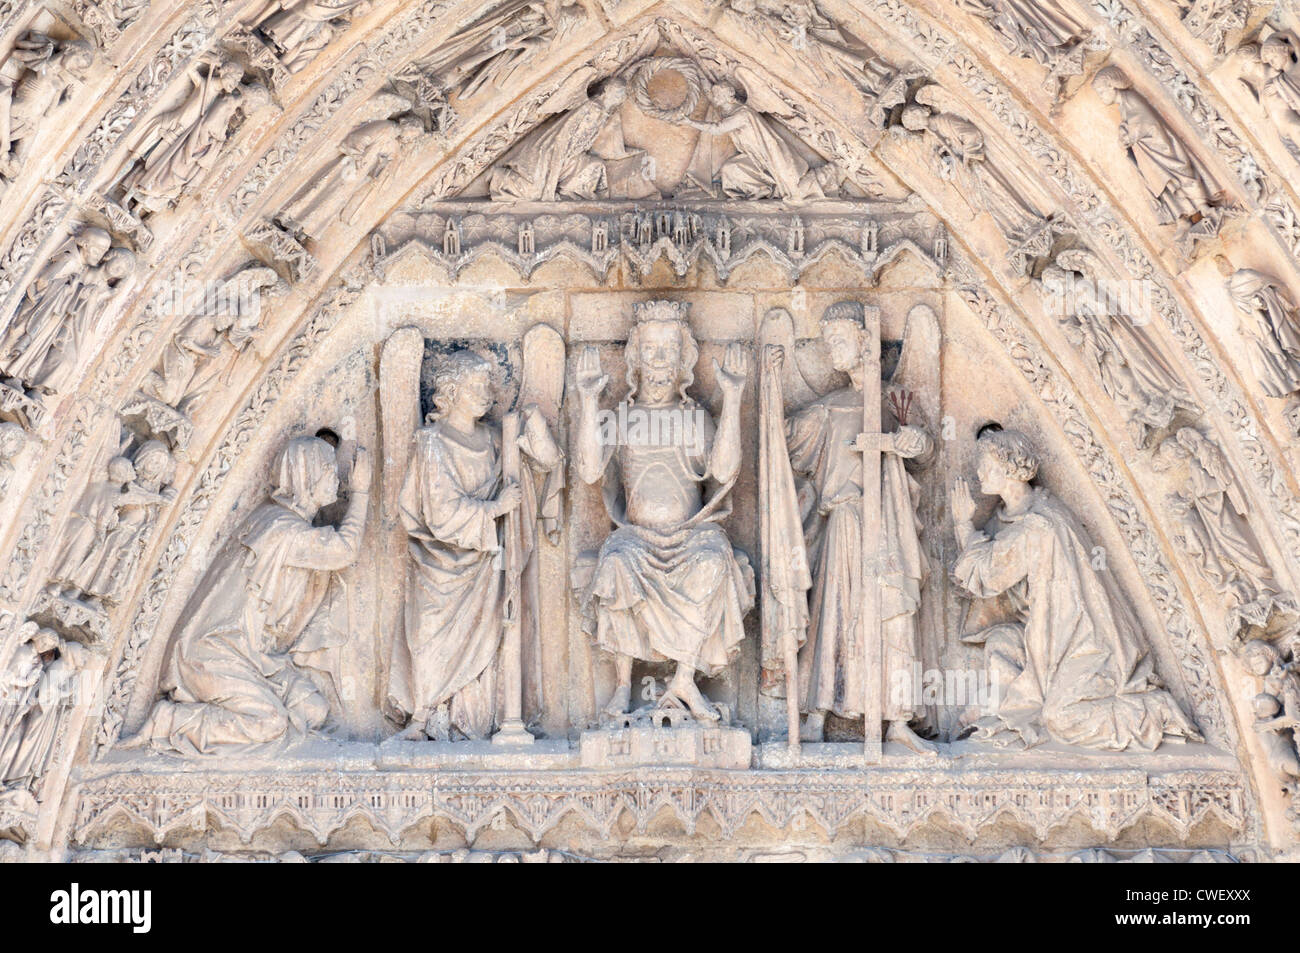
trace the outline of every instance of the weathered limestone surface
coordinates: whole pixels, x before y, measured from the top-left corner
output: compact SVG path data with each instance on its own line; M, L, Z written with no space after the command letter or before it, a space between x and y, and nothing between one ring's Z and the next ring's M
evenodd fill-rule
M0 10L0 860L528 861L1264 861L1294 857L1300 838L1300 237L1300 21L1290 3L1137 4L1110 0L333 0L329 3L246 0L17 1Z

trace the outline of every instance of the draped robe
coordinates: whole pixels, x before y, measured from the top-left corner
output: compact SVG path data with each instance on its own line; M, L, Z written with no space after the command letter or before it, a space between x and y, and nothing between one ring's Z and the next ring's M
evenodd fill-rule
M280 501L263 504L248 520L237 547L220 555L213 565L203 599L170 650L161 687L170 696L157 704L144 731L157 746L183 754L209 754L267 744L292 734L304 734L323 725L329 714L328 701L293 659L326 647L309 627L326 595L331 572L346 568L357 559L366 511L354 501L340 526L314 527L309 519Z
M984 629L966 642L983 639L991 677L996 677L999 702L996 715L981 724L981 735L1012 731L1029 747L1047 740L1107 750L1156 749L1166 733L1200 740L1198 733L1156 675L1137 620L1109 573L1092 569L1092 543L1072 513L1046 489L1034 487L1026 509L1014 515L1000 508L990 534L976 532L952 568L955 580L978 600L975 617Z
M799 657L801 711L831 711L845 718L861 717L867 676L861 644L860 581L863 563L862 502L862 455L851 447L863 425L863 393L850 387L832 392L791 417L787 425L787 443L793 470L810 481L817 495L817 506L805 522L806 545L813 576L808 636ZM864 542L879 547L882 558L881 599L885 720L910 721L920 700L911 698L912 668L919 656L917 621L921 588L930 570L919 540L920 525L916 516L918 488L899 455L884 452L881 458L881 539ZM894 419L887 403L881 414L886 424Z
M503 522L494 512L502 484L500 430L481 422L472 435L461 434L440 420L416 433L409 470L399 500L402 523L407 533L410 573L405 610L405 635L394 640L390 667L389 706L406 714L424 713L447 703L451 726L471 739L487 738L496 725L498 708L498 654L503 634L503 568L501 561ZM534 548L538 505L531 475L524 472L521 485L519 553L525 564ZM559 451L549 440L541 447L524 438L520 450L548 470L559 465ZM539 654L534 645L525 647L535 669L524 685L536 691ZM548 480L546 495L558 491L558 483Z
M754 603L753 580L718 523L728 515L730 484L714 486L708 502L702 502L702 488L710 485L708 466L715 425L707 411L695 405L681 409L683 414L699 413L703 431L688 436L685 427L673 429L673 438L650 442L624 441L610 460L604 482L607 509L617 526L601 547L585 601L588 630L594 628L595 643L607 652L650 662L675 661L708 676L716 675L734 660L744 637L743 618Z

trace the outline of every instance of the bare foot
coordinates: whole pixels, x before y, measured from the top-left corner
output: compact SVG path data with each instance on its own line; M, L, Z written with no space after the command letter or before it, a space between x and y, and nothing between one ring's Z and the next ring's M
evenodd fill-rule
M700 691L694 680L693 673L685 676L680 672L674 677L661 703L671 695L675 697L687 707L693 717L699 721L713 722L720 720L720 713Z
M900 721L890 721L888 725L885 737L886 742L894 742L899 743L918 753L933 756L938 756L938 746L922 738L913 731L909 725Z
M631 699L631 689L630 684L622 684L616 688L603 710L606 714L613 715L625 714L629 711Z
M395 741L421 741L426 740L425 726L423 722L412 721L405 729L391 739Z

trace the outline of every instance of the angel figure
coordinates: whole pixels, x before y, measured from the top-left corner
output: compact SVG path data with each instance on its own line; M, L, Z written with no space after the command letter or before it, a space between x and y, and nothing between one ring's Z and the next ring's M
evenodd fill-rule
M726 83L715 83L709 87L708 98L718 118L704 121L685 118L682 123L714 137L728 137L732 151L704 173L706 179L719 182L723 196L746 200L773 198L793 203L801 203L836 194L845 176L834 163L812 164L800 155L790 139L773 120L746 101L739 100L736 87ZM696 159L706 143L697 144Z
M921 544L922 527L917 514L919 487L914 475L933 460L935 446L920 405L903 385L924 340L938 341L932 310L918 305L909 316L905 348L911 352L891 380L867 379L863 357L872 348L862 303L849 300L830 304L821 321L821 335L834 370L848 376L849 384L817 397L786 417L781 396L765 385L761 417L765 586L784 601L798 598L797 631L780 635L802 642L797 655L799 710L806 716L800 733L803 741L821 742L828 713L847 719L862 719L868 679L877 679L884 687L882 716L886 739L921 753L935 753L935 746L916 733L923 711L911 688L913 671L921 656L918 616L930 566ZM880 515L877 523L863 512L863 453L855 443L864 426L864 400L881 404ZM862 647L862 565L870 547L876 548L883 570L878 580L882 671L868 672ZM784 667L778 647L765 643L763 687L771 695L781 691L775 669ZM788 315L769 315L769 328L773 321L789 323ZM868 735L879 739L878 726L867 726ZM801 577L802 584L786 585L786 580ZM775 345L784 364L785 346Z
M558 93L549 101L545 112L562 112L511 151L490 175L489 192L493 201L531 201L552 202L562 199L593 199L608 194L609 184L605 160L591 151L599 136L627 98L627 83L614 76L606 81L599 92L588 98L584 88L578 105L570 110L568 95Z
M501 89L515 72L537 52L549 48L563 38L585 19L586 13L581 4L559 0L512 0L459 30L433 54L419 64L420 70L433 78L446 95L466 99L486 88Z
M862 95L877 102L878 106L889 106L901 101L906 86L896 70L877 55L873 49L839 24L813 0L729 0L728 6L740 18L750 32L766 40L770 50L778 55L787 54L793 50L805 53L818 79L843 78ZM894 102L887 101L889 92L895 94Z

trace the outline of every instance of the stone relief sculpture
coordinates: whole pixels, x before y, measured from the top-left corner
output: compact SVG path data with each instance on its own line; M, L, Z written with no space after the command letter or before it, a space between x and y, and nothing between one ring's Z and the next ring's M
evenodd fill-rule
M1180 415L1192 418L1200 412L1194 398L1181 382L1147 331L1150 303L1135 295L1126 298L1114 292L1118 288L1139 287L1133 282L1108 281L1107 272L1098 257L1083 249L1068 249L1058 254L1054 262L1045 267L1040 278L1045 309L1057 320L1069 342L1094 371L1102 387L1127 420L1130 436L1136 446L1146 448L1172 425Z
M186 69L184 83L131 130L125 138L124 155L108 178L105 194L127 211L142 216L173 206L187 187L215 165L242 109L245 115L270 99L265 87L243 84L246 72L239 64L216 53L205 53Z
M496 7L456 32L434 54L419 62L416 69L433 84L443 99L467 99L486 89L502 89L519 68L539 52L560 42L586 19L586 11L580 4L557 0L511 0Z
M819 80L841 79L846 81L874 106L877 117L890 106L902 101L907 79L812 0L728 0L728 8L739 17L747 30L765 41L767 47L774 55L788 57L796 52L803 55L795 60L805 64Z
M1212 238L1218 231L1225 211L1217 206L1222 190L1215 184L1211 175L1188 149L1183 141L1143 96L1132 88L1130 80L1119 67L1109 66L1097 73L1091 83L1104 105L1118 105L1120 114L1119 140L1151 201L1159 224L1178 226L1178 239L1184 248L1190 250L1197 239Z
M1282 399L1300 390L1300 314L1288 293L1274 277L1252 269L1238 269L1228 277L1228 291L1237 311L1239 331L1247 344L1247 360L1264 395ZM1225 273L1230 272L1230 265L1221 267Z
M335 220L350 225L371 195L382 192L390 186L397 169L397 161L402 146L424 134L423 124L413 116L367 121L354 129L339 143L337 155L323 166L310 181L292 197L277 218L275 223L302 241L317 240ZM401 107L410 105L402 100Z
M712 137L728 137L734 155L718 156L707 174L710 184L716 182L723 196L736 199L779 199L793 204L837 194L844 175L834 163L813 164L799 155L772 119L745 101L739 101L737 88L724 81L709 86L707 97L718 118L704 121L685 118L681 122ZM700 158L708 145L702 143L697 148L696 157Z
M564 459L538 406L531 403L499 425L483 419L495 402L492 362L470 350L456 350L443 360L433 375L433 409L415 435L399 499L401 523L406 533L409 570L403 636L393 639L387 694L389 707L408 721L400 738L410 740L485 739L504 724L506 686L521 657L506 659L503 637L511 625L519 625L519 594L506 591L514 578L502 562L507 559L518 574L535 549L539 515L556 510L554 501L545 498L558 492L560 480L547 480L539 501L533 475L520 469L520 450L538 474L553 474Z
M10 657L6 674L10 700L8 720L0 727L0 805L33 814L37 802L44 799L41 782L48 766L61 725L73 705L89 703L82 695L81 675L93 660L91 651L79 643L62 639L52 629L40 628L30 632Z
M1241 81L1256 99L1280 136L1294 155L1300 158L1300 43L1294 35L1278 31L1268 36L1260 43L1246 45L1237 53L1241 63Z
M141 730L122 747L143 747L188 756L239 752L303 736L324 726L330 714L328 699L305 670L312 654L327 648L309 626L326 595L330 574L348 567L357 559L368 507L371 466L365 450L357 448L349 477L347 512L339 526L313 526L318 511L338 499L339 475L335 449L320 437L298 437L288 443L277 461L271 498L250 516L233 545L211 565L200 602L182 623L170 647L160 688L165 697L157 702Z
M1108 750L1155 749L1167 737L1199 741L1202 737L1157 677L1137 619L1110 574L1092 568L1093 543L1075 517L1048 489L1030 484L1038 470L1038 456L1026 436L1016 431L985 428L978 438L980 492L1001 497L1003 504L982 531L972 525L976 507L965 478L958 478L951 491L951 507L960 551L952 570L955 580L975 601L967 619L966 644L983 644L988 673L1000 690L996 713L977 721L976 738L1031 747L1047 741Z
M61 42L39 32L29 31L20 35L0 69L0 177L11 180L18 175L31 152L31 144L40 129L52 123L74 88L84 81L94 62L94 54L87 44L77 41Z
M695 677L716 675L734 661L744 636L743 619L754 603L753 577L746 557L734 550L720 523L730 512L729 496L741 465L740 398L748 372L747 357L739 344L729 344L723 365L714 364L723 404L717 422L689 393L699 352L687 321L689 304L659 300L634 305L634 325L626 346L629 393L625 401L627 418L676 420L682 425L657 428L661 440L635 439L632 427L622 442L598 421L598 398L608 382L595 348L584 348L575 377L579 401L575 449L578 476L589 485L602 480L607 511L615 524L593 564L578 566L585 625L599 647L614 657L617 685L603 711L616 721L630 712L633 661L673 662L675 671L664 693L652 705L658 711L674 710L703 722L718 722L722 712L701 693Z
M940 177L951 182L975 214L983 210L990 215L1010 247L1009 258L1017 269L1023 271L1032 259L1044 256L1051 250L1054 234L1052 218L1040 212L1031 196L1034 190L1025 176L1016 167L991 157L983 133L976 124L954 113L940 110L945 95L939 86L927 86L916 92L913 103L902 110L902 129L932 137L933 154Z
M1283 592L1247 519L1248 504L1219 447L1195 428L1183 428L1160 444L1152 463L1158 470L1182 476L1181 490L1168 501L1181 526L1174 542L1188 552L1209 584L1221 596L1228 611L1227 633L1230 638L1249 638L1295 622L1300 610L1291 594Z
M349 25L352 17L365 15L372 7L370 0L266 0L255 8L252 14L243 19L248 28L267 40L283 68L289 73L300 72Z
M113 50L96 27L101 52L121 78L93 83L109 110L85 103L86 152L60 124L37 191L5 202L13 245L0 268L12 310L52 245L44 218L61 222L139 145L132 176L183 139L221 149L213 167L176 190L176 213L163 215L140 280L229 275L228 249L254 246L257 224L278 225L302 257L253 252L293 277L262 354L261 323L244 310L162 314L143 292L105 326L122 348L67 378L47 442L32 440L0 501L11 565L0 596L32 622L15 682L35 686L61 640L107 644L115 706L83 723L65 713L21 760L47 775L54 844L78 859L157 848L192 858L235 838L318 858L355 841L354 859L395 858L426 837L685 858L697 848L757 858L920 859L923 850L966 836L1009 860L1061 859L1088 826L1128 857L1146 845L1231 845L1234 855L1276 827L1269 786L1246 775L1247 754L1300 777L1282 609L1235 640L1266 633L1268 700L1234 726L1242 690L1231 661L1221 670L1187 590L1201 565L1235 576L1223 600L1293 587L1282 573L1297 544L1285 489L1288 448L1271 405L1268 426L1253 430L1258 393L1223 357L1202 268L1170 281L1155 324L1089 303L1052 315L1043 329L1019 298L1056 277L1102 279L1097 261L1051 260L1071 214L1093 229L1101 259L1163 286L1168 235L1133 236L1092 150L1056 149L1105 113L1088 96L1060 111L1021 110L1043 72L951 34L943 5L871 0L856 24L841 1L506 2L443 20L439 3L247 2L157 8ZM963 584L981 585L990 665L1028 695L1026 672L1045 673L1036 739L1116 750L1122 759L1037 749L1005 756L949 745L941 769L898 748L929 751L925 738L954 736L947 702L908 706L884 692L880 714L858 699L908 668L979 673L961 648L937 494L955 460L949 427L1013 405L1034 428L1062 497L1115 520L1126 594L1088 560L1090 543L1063 502L1020 511L1009 488L984 550L968 537ZM598 440L573 439L578 477L595 474L610 493L612 528L587 490L571 509L569 534L604 545L589 565L543 538L563 473L564 428L526 397L529 374L510 415L472 406L484 371L459 335L485 335L506 381L523 313L554 321L577 343L621 337L617 309L629 294L697 298L696 315L670 333L643 314L629 338L629 413L701 409L692 388L695 339L716 352L722 393L698 444L689 430L667 446L606 433L598 383L606 371L579 346L572 356L584 393L568 424L595 423ZM1042 64L1058 94L1077 73L1099 16L1119 60L1174 91L1195 129L1206 51L1160 64L1170 20L1140 6L1074 0L968 0L1019 54ZM312 418L347 420L363 434L384 426L383 500L363 539L358 498L325 503L332 462L281 465L287 490L219 553L224 514L248 514L274 481L255 470ZM197 51L224 44L248 74L284 88L284 123L233 142L170 120L147 149L152 111L197 94L184 73ZM794 738L827 741L800 755L783 748L761 695L776 680L766 599L761 625L748 612L749 562L736 548L776 526L791 545L762 549L766 596L774 560L785 560ZM747 406L740 360L719 339L747 348L755 317L784 300L811 327L833 301L821 338L761 356L765 379L802 372L799 353L821 347L849 386L769 391ZM916 51L936 73L962 83L969 111L915 99L922 146L872 154L885 113L902 120L912 82L874 52ZM892 358L893 324L918 297L945 309L930 394L897 373L882 386L882 354ZM1155 521L1107 425L1134 426L1136 445L1168 447L1185 510ZM408 318L364 313L372 297L411 308L416 399L396 407L375 372L375 336ZM404 147L433 99L410 98L373 113L374 91L416 61L465 130L439 126L437 155ZM981 219L977 236L951 232L907 182L932 149ZM345 585L362 622L347 631L346 672L362 689L336 707L313 657ZM401 715L401 738L475 741L544 726L549 739L527 753L473 745L376 744ZM512 272L508 320L439 310ZM559 59L581 64L535 130L538 87L523 76ZM865 715L864 735L895 741L878 771L838 740L839 718ZM1192 390L1239 475L1181 436ZM347 745L307 745L278 760L260 746L313 731L332 716L347 725ZM157 757L106 753L123 725L146 723L129 746L219 759L169 770ZM585 596L590 641L614 658L592 674L576 601L557 583L571 569ZM20 767L0 797L0 840L12 806L31 811L34 776ZM752 719L742 757L711 760L725 721ZM1133 750L1196 734L1181 701L1214 746L1154 757ZM1003 705L982 737L1027 741L1019 708ZM849 567L870 560L869 540L890 564L883 586L864 587ZM878 660L859 654L852 616L876 615ZM280 74L230 40L232 17L251 29ZM136 432L110 463L96 451L119 416ZM1014 268L978 258L995 228L1007 236ZM1270 242L1272 220L1222 235L1223 243ZM273 270L253 267L225 283L284 288ZM196 465L170 514L173 456ZM854 190L878 159L887 172L869 203ZM113 608L111 627L77 621L77 605ZM875 850L857 842L878 829L911 849ZM197 66L219 115L221 67ZM1041 635L1083 618L1064 650ZM531 602L529 567L542 563L545 601ZM0 425L0 472L21 427ZM1073 584L1091 595L1062 609L1056 590ZM1152 630L1140 634L1121 606L1128 595ZM397 536L399 558L369 548L375 536ZM425 421L418 388L432 386L437 419ZM1154 663L1170 678L1178 703L1149 676ZM1250 153L1220 158L1248 178Z
M1090 28L1084 15L1067 0L955 0L958 8L986 21L1002 40L1011 54L1033 60L1049 70L1043 86L1052 92L1058 102L1064 94L1067 81L1083 72L1085 51L1090 47Z
M776 485L765 494L764 567L767 585L806 566L811 599L808 611L797 613L808 634L797 633L799 710L806 714L801 739L822 742L826 715L831 712L843 718L863 718L868 679L875 679L883 688L879 714L886 725L885 739L922 752L934 752L935 746L919 737L910 724L918 717L919 700L898 689L912 684L912 669L919 659L918 615L921 589L930 574L929 560L921 546L916 504L918 488L907 468L924 466L933 458L935 446L912 395L899 385L880 386L878 366L863 358L880 347L866 338L879 332L865 323L863 304L850 300L830 305L821 319L821 334L835 370L849 375L850 385L824 395L782 421L779 394L762 406L764 439L784 449L797 483L780 471L762 476ZM881 403L881 450L878 498L879 512L874 519L865 514L863 454L856 438L863 432L865 394ZM882 574L870 581L880 589L873 606L880 615L881 670L869 672L863 646L863 566L869 549L876 549ZM783 363L783 347L766 347L768 359ZM770 691L779 684L774 675L765 671L763 683ZM765 651L765 668L781 655ZM879 729L866 730L867 738L879 738ZM867 378L867 369L874 366L876 377Z
M211 297L197 303L198 312L187 320L169 341L158 364L141 385L141 393L187 419L193 407L223 375L229 373L240 356L254 341L263 319L264 296L280 293L288 286L272 268L252 264L224 282ZM171 431L173 437L180 437L177 423L164 422L162 426ZM182 447L186 441L177 439L177 444Z
M1227 50L1230 37L1247 27L1251 18L1252 7L1260 6L1259 0L1171 0L1181 14L1183 24L1192 34L1201 38L1218 54L1222 54Z
M2 421L0 425L0 488L1 490L14 470L14 459L19 455L26 445L27 439L22 427L11 421Z
M1254 638L1242 646L1239 654L1246 671L1257 679L1262 690L1251 699L1251 709L1255 717L1253 727L1270 769L1275 775L1289 801L1286 816L1294 824L1300 822L1300 813L1296 810L1295 797L1300 781L1300 748L1296 733L1300 728L1300 679L1297 675L1293 644L1287 645Z
M577 92L577 103L559 93L543 107L543 113L562 113L512 151L492 174L489 187L492 201L555 201L561 198L591 199L607 194L609 185L605 161L590 151L598 136L627 97L627 83L616 77L606 81L598 93L589 97L584 89Z
M0 371L5 389L43 407L43 397L62 392L99 335L102 315L123 287L136 262L133 253L113 245L109 233L97 227L83 227L54 252L29 285L18 308L0 340Z

